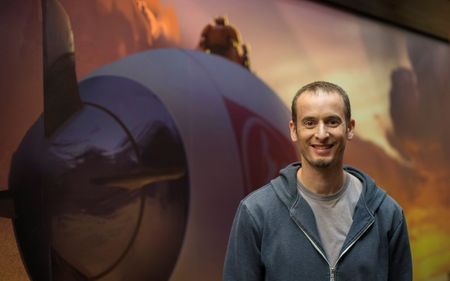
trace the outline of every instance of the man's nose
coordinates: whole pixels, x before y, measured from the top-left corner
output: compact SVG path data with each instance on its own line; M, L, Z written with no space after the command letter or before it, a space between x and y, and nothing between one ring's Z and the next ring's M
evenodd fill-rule
M316 134L316 138L320 139L324 139L328 137L329 137L328 129L323 122L320 122L317 128Z

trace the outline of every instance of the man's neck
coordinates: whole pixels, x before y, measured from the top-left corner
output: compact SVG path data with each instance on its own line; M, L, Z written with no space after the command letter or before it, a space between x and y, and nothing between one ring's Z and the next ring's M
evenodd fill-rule
M344 172L342 166L338 167L320 168L310 167L307 163L299 169L297 173L297 179L309 190L314 193L322 195L329 195L334 194L338 192L342 186L344 182Z

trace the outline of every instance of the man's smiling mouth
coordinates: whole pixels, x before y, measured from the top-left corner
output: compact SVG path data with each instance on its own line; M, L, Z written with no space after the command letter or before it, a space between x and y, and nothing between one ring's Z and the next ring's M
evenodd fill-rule
M333 144L311 144L311 145L314 149L321 150L326 150L330 149L335 145Z

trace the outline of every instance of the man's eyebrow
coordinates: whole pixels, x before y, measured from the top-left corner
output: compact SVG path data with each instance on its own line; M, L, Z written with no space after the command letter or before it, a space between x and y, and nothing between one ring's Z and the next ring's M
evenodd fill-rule
M328 115L325 119L327 120L332 119L337 119L342 120L342 117L338 115L331 115L329 117Z

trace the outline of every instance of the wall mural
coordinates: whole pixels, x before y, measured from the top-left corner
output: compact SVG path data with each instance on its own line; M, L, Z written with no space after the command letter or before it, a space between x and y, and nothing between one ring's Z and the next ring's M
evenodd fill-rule
M1 69L0 97L1 117L0 159L1 215L0 224L0 280L56 280L220 280L228 234L237 204L244 196L277 174L278 169L296 158L288 137L289 102L298 87L315 80L327 80L338 84L348 91L352 102L357 137L348 145L346 162L366 171L403 206L409 225L416 281L447 281L450 273L450 189L450 170L446 161L450 156L448 127L450 96L450 50L447 44L382 23L363 18L308 1L260 1L104 0L100 1L50 0L43 17L40 0L26 0L0 3Z

